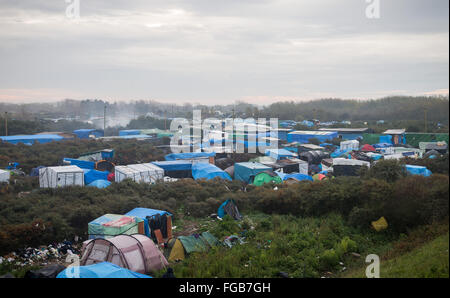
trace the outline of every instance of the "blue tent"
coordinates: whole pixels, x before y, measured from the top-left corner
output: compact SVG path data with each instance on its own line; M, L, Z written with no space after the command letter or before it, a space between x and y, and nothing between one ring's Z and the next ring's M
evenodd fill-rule
M390 143L376 143L378 144L373 144L373 147L378 149L379 148L387 148L392 147L392 144Z
M85 182L85 185L91 184L93 182L97 180L106 180L107 182L108 178L109 172L104 171L106 172L98 171L93 169L91 170L85 170L84 178Z
M244 162L240 163L235 163L234 168L234 179L242 181L246 183L251 183L254 177L259 173L265 171L272 171L272 168L268 166L259 163L253 162Z
M266 149L265 151L265 155L268 156L269 156L277 160L285 159L291 157L297 157L297 154L294 153L285 149Z
M379 143L387 143L392 144L392 136L390 135L381 135L379 138Z
M166 161L184 160L189 159L204 158L211 157L215 157L216 153L214 152L190 152L186 153L175 153L169 154L165 156Z
M95 162L69 158L64 158L63 161L71 165L78 166L79 168L86 169L94 169L95 167Z
M98 137L102 137L104 136L104 132L103 130L91 129L77 129L79 130L74 130L73 132L78 138L83 139L89 139L89 135L93 135L98 138Z
M165 170L166 171L191 171L192 169L192 162L188 160L175 160L171 161L156 161L151 163Z
M299 173L295 173L287 174L276 172L280 178L284 181L290 179L294 179L300 181L314 181L312 177L311 176Z
M141 131L139 130L120 130L119 132L119 136L125 136L136 135L140 135L141 133Z
M409 165L405 165L407 173L411 175L421 175L427 177L432 175L432 172L425 167L423 166Z
M204 179L209 180L214 178L217 177L227 180L232 180L230 176L225 172L216 166L212 164L206 163L196 163L192 165L192 175L195 180L202 179Z
M149 225L147 217L152 217L159 214L160 216L165 215L172 216L172 214L166 211L159 210L146 208L135 208L124 215L129 216L133 216L144 220L144 229L145 233L148 237L152 236L150 234Z
M106 188L111 185L111 182L107 180L94 180L94 181L88 184L87 185L87 186L92 187L96 187L100 189Z
M152 277L142 274L123 268L111 263L107 262L100 263L84 266L72 266L65 269L57 275L57 278L150 278Z
M331 158L336 158L341 157L352 151L351 149L347 150L342 150L338 149L336 150L332 153L330 155Z
M26 135L4 136L0 136L0 140L4 142L7 142L15 145L21 143L27 145L32 145L37 142L42 143L40 144L48 143L54 141L59 141L64 140L64 138L58 135L46 134L42 134L40 135Z
M295 132L288 133L288 135L287 142L290 143L294 142L303 143L309 143L309 140L313 138L318 139L321 143L328 141L326 140L331 140L338 137L338 133L336 132L320 131L293 131Z

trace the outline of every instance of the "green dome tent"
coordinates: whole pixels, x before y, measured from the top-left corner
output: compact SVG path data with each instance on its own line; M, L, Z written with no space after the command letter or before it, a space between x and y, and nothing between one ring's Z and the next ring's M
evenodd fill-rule
M267 183L281 184L282 183L282 179L277 175L271 175L271 173L265 172L266 171L259 173L255 176L252 184L256 186L260 186Z

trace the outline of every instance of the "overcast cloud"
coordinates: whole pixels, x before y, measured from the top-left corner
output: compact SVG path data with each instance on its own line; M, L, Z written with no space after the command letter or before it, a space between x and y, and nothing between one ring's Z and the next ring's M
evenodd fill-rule
M380 0L380 19L368 19L365 14L367 0L178 0L155 1L151 0L80 0L80 19L71 19L66 16L67 3L63 0L0 0L0 101L17 102L55 101L66 98L81 99L129 100L148 99L178 103L186 102L212 104L244 100L252 103L265 104L278 100L301 100L325 97L360 98L377 98L388 95L448 94L449 82L449 0Z

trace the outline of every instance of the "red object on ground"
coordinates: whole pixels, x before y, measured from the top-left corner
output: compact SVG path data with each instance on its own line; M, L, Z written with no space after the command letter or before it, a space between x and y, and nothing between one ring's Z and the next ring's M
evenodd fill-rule
M361 151L368 152L373 152L377 150L372 146L368 144L365 144L361 149Z
M114 182L115 180L115 174L114 173L110 173L107 177L107 180L111 182Z

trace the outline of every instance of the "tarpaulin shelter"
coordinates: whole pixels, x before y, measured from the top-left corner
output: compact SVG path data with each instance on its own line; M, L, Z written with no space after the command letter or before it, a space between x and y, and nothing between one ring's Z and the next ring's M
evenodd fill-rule
M228 167L224 170L228 175L229 173L229 175L233 180L234 176L234 164L233 166Z
M373 146L369 144L366 144L361 147L361 151L366 152L375 152L376 150L374 146L373 148Z
M316 150L317 151L313 151L303 152L299 154L299 158L309 163L310 164L320 164L322 160L330 157L330 156L327 152Z
M158 248L150 238L144 235L138 234L132 235L119 235L115 237L107 239L96 239L83 242L82 255L80 262L82 266L103 262L110 262L118 266L140 273L146 273L155 272L165 268L168 264L167 260Z
M90 187L95 187L101 189L109 187L111 184L112 183L107 180L95 180L90 183L86 185Z
M217 213L217 214L219 218L223 218L226 214L230 216L236 220L240 220L243 218L242 217L234 200L230 199L229 199L222 203L219 207Z
M272 168L268 166L259 163L251 162L243 162L241 163L235 163L234 170L234 179L242 181L248 184L252 182L254 177L259 173L265 171L272 171Z
M103 262L85 266L72 266L67 268L58 274L56 278L151 278L150 276L139 273L123 268L111 263L107 262Z
M156 161L151 163L155 165L165 170L164 171L164 175L173 178L192 178L192 166L193 162L190 160L176 160L172 161Z
M264 171L257 174L256 175L253 180L252 184L256 186L261 186L268 183L279 184L283 183L282 182L282 179L276 174L272 172L268 172Z
M120 182L126 179L130 179L138 183L155 183L164 179L164 170L161 168L151 163L147 163L145 164L136 164L124 166L115 166L115 181Z
M421 175L427 177L432 175L432 172L425 167L423 166L409 165L405 165L406 170L408 174L413 175Z
M73 132L78 138L83 139L88 139L92 137L90 136L96 137L94 138L104 137L104 132L103 130L93 129L77 129L79 130L74 130Z
M141 130L120 130L119 132L119 136L132 136L139 135L141 134Z
M41 188L53 188L69 186L84 186L84 170L76 166L61 166L59 167L48 167L39 169L39 182Z
M337 137L338 133L337 132L321 131L296 131L288 133L287 142L289 143L293 142L304 143L309 143L311 138L312 139L317 139L322 143Z
M213 179L217 177L222 179L231 181L232 180L229 174L212 164L206 163L196 163L192 165L192 177L196 180L200 179L204 179L208 180Z
M84 181L86 185L90 184L95 181L98 180L108 180L108 172L103 172L95 170L85 170L84 177Z
M308 162L298 159L294 158L292 159L286 159L277 161L274 163L270 163L260 162L263 164L269 166L275 171L280 171L287 174L290 173L296 173L296 172L308 175L309 166Z
M352 150L359 150L359 141L355 140L346 140L348 141L344 141L340 142L340 149L341 151Z
M58 135L53 135L49 134L47 135L43 134L45 135L24 135L4 136L0 136L1 141L16 145L21 143L27 145L32 145L38 142L38 143L42 144L51 142L56 141L60 141L64 140L64 138Z
M10 173L9 171L1 170L0 168L0 183L8 183L10 178Z
M312 177L311 176L299 173L284 174L282 173L276 172L283 181L286 181L292 179L292 180L301 181L314 181Z
M297 157L297 154L296 154L285 149L266 149L265 151L265 155L268 156L269 156L277 160L280 160L293 157Z
M158 215L163 216L172 217L171 213L166 211L147 208L142 208L138 207L130 211L125 214L127 216L132 216L140 219L144 221L144 230L145 234L149 237L151 237L150 225L149 220L150 220ZM167 220L167 231L171 234L172 224L171 226L172 218L170 218L170 224Z
M94 169L95 167L95 162L91 161L82 160L70 158L63 158L63 163L66 165L71 165L76 166L83 169Z
M167 161L182 160L202 160L206 162L209 162L210 158L214 158L217 154L214 152L188 152L186 153L172 153L165 156L165 160Z
M88 231L89 239L94 239L99 238L106 239L114 237L118 235L125 234L130 235L139 233L142 234L145 232L144 221L141 219L133 216L129 216L113 214L106 214L88 223Z
M333 159L333 172L335 176L358 176L359 172L362 167L370 167L370 163L365 161L357 160L353 159L335 158L337 159Z

